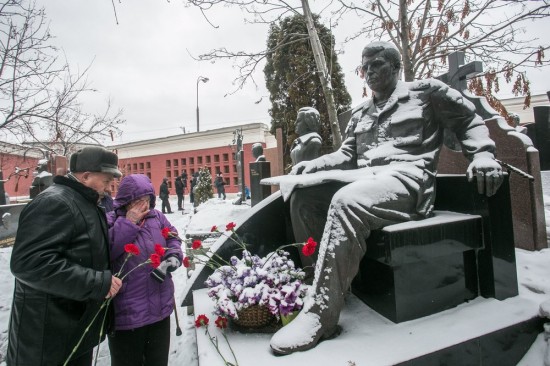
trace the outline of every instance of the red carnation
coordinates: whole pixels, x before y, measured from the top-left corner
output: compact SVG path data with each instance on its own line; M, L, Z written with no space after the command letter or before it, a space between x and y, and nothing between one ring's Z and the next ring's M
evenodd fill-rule
M161 261L161 257L156 253L152 253L154 254L151 254L149 259L150 259L151 264L153 268L157 268L160 265Z
M316 246L317 246L317 242L314 241L312 237L309 237L307 241L302 248L302 253L306 256L310 256L313 254L314 254Z
M127 243L124 247L125 252L135 256L139 255L139 249L136 244L130 243L128 245Z
M209 320L207 316L203 314L200 314L195 321L195 325L198 329L199 328L202 326L208 326Z
M183 264L185 268L189 268L190 266L190 262L189 257L185 257L183 260Z
M194 250L199 249L202 245L201 241L199 240L194 240L192 243L192 249Z
M315 247L313 246L308 245L304 245L302 248L302 253L306 256L311 256L315 251Z
M162 236L166 239L168 239L170 236L170 229L165 227L161 231Z
M161 257L165 255L165 253L166 249L159 244L155 244L154 247L155 253L159 255Z
M211 232L218 232L218 229L216 225L212 226L212 227L210 231Z
M236 227L236 223L232 222L231 222L227 224L226 227L226 231L231 231Z
M224 317L220 316L219 315L215 322L215 324L218 328L223 329L227 328L228 324L228 319Z

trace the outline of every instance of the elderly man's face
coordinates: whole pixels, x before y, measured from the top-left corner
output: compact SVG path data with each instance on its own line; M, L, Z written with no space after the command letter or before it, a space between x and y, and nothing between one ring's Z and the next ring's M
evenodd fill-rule
M386 93L390 91L394 88L398 78L398 72L388 59L383 57L381 53L371 56L364 56L362 60L363 64L362 68L364 73L366 82L371 90L377 93Z
M108 173L96 172L85 172L82 176L81 182L88 187L93 189L101 195L103 195L106 190L109 190L110 185L114 179L113 174Z

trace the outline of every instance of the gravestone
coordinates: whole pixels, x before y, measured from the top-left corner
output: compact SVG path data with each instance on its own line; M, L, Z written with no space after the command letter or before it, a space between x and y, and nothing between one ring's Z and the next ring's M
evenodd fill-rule
M540 166L541 170L550 170L550 106L536 106L533 108L534 114L534 121L535 137L534 141L535 146L539 151Z
M43 191L50 186L53 182L53 175L48 171L50 163L47 159L39 160L38 165L33 175L35 175L32 184L29 189L29 197L32 199L36 197L39 193Z
M258 161L249 163L250 171L250 184L251 206L255 205L267 197L271 194L271 186L261 185L260 182L262 179L271 177L270 170L271 169L270 162L264 161Z
M0 205L5 205L9 203L5 201L7 200L6 199L4 185L3 172L0 168Z
M438 78L461 92L463 96L476 106L476 112L484 119L492 138L496 144L496 157L503 162L513 166L533 177L532 181L512 172L510 178L514 237L515 246L526 250L539 250L547 247L544 210L542 196L539 155L531 140L525 135L518 132L506 123L488 104L485 98L472 95L466 88L467 79L482 71L481 65L478 61L464 65L464 52L455 52L449 56L449 72ZM464 174L469 164L465 157L452 144L446 143L441 152L438 168L438 173L447 174Z

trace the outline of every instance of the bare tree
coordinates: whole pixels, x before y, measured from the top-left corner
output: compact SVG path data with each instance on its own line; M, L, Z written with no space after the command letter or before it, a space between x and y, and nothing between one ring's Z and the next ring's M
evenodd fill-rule
M43 8L37 8L35 2L24 0L4 0L0 5L0 132L6 140L10 139L20 142L30 140L41 145L46 150L65 155L70 151L69 147L77 143L87 143L96 142L111 135L120 133L121 111L114 111L109 101L105 111L98 115L93 115L85 112L79 100L84 93L94 91L89 88L85 76L89 68L80 73L73 74L67 62L61 62L58 57L59 51L51 44L52 36L49 30Z
M506 82L513 82L512 90L515 95L524 95L526 107L530 102L530 88L525 69L546 65L550 62L544 59L544 52L550 47L547 39L541 40L524 34L524 27L527 22L548 17L550 13L550 2L546 0L370 0L359 2L353 2L346 0L338 0L340 7L333 13L340 19L350 15L364 18L363 27L347 39L353 39L359 37L392 41L401 52L403 59L403 68L405 80L410 81L415 79L436 76L444 71L448 54L455 51L465 51L471 58L482 61L488 67L482 80L478 79L472 85L476 92L489 94L499 91L499 75L503 75Z
M207 21L212 25L205 12L214 6L220 4L240 7L245 13L251 16L248 22L268 24L278 21L289 15L302 14L308 23L308 34L303 36L302 40L309 40L314 55L317 72L325 96L333 139L333 148L337 149L341 144L342 140L337 117L337 109L334 99L330 74L324 53L324 48L331 49L330 45L323 45L320 40L313 19L308 0L301 0L300 4L292 5L291 1L279 0L188 0L188 3L199 8ZM277 44L274 49L267 49L252 52L232 51L225 48L219 48L198 57L199 60L231 59L237 59L241 62L238 66L239 74L236 79L237 83L237 91L249 80L256 84L253 75L258 66L262 64L268 54L275 51L278 46L282 48L283 44Z

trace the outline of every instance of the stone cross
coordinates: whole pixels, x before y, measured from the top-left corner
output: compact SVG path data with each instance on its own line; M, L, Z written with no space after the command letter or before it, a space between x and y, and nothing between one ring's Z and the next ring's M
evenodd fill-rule
M465 53L462 51L457 51L448 55L448 62L449 68L448 72L437 77L436 78L459 91L471 102L476 106L476 113L484 119L488 119L498 115L498 114L488 103L485 98L476 96L470 93L467 88L467 80L470 79L483 72L483 67L481 61L475 61L465 64Z

